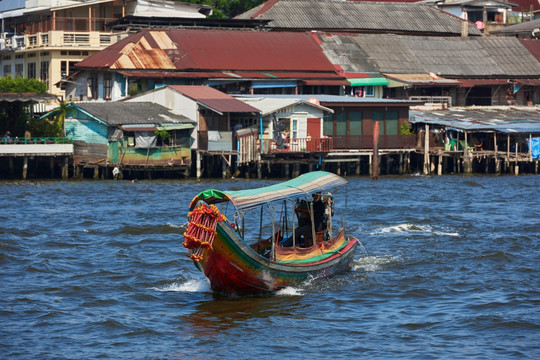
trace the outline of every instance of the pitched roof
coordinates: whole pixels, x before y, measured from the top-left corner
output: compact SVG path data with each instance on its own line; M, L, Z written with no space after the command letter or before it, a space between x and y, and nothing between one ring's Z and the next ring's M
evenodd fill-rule
M432 72L441 76L470 77L540 77L540 64L521 42L517 38L485 37L464 38L407 36L378 34L334 35L320 34L319 38L322 43L322 48L332 63L342 68L346 72L377 72L395 74L426 74Z
M409 119L411 123L426 123L446 126L467 131L487 132L492 131L498 131L508 133L540 133L540 114L535 108L507 106L503 107L486 107L477 106L473 107L453 107L446 110L426 111L411 110Z
M529 36L531 36L534 29L540 28L540 18L535 20L529 21L512 25L506 26L496 30L490 31L490 34L495 35L501 35L512 36L522 34Z
M240 95L237 98L242 101L255 107L261 110L262 115L265 116L272 113L277 112L290 106L302 104L320 109L324 111L333 113L333 110L319 105L315 103L301 99L292 97L288 98L272 98L264 96L254 97L244 97Z
M168 87L184 95L208 108L222 113L231 112L246 112L250 113L252 112L259 113L260 110L218 90L207 86L184 86L174 85Z
M116 43L78 63L78 68L94 68L154 70L187 71L304 71L335 72L334 68L322 53L316 41L308 33L289 32L285 33L254 31L182 29L170 29L166 30L143 30Z
M267 27L279 29L313 30L363 32L393 33L408 34L434 34L450 36L460 36L462 24L464 20L440 10L423 4L414 3L380 2L365 1L351 2L324 0L315 1L299 0L270 0L236 17L236 19L266 19L271 20ZM482 35L473 23L468 23L468 31L470 35Z
M193 124L194 122L183 115L177 114L165 107L151 102L78 102L71 105L80 109L109 125L153 124L157 125L166 124L182 123L187 124Z

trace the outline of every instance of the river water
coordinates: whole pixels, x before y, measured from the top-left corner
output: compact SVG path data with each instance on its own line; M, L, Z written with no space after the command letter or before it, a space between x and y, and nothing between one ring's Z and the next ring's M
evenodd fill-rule
M236 189L274 184L275 180L138 181L72 181L0 182L0 353L4 359L184 359L282 359L287 357L307 359L399 358L436 359L540 359L540 176L449 176L437 177L405 176L371 179L353 177L349 179L347 231L361 241L352 271L332 278L313 280L285 289L270 297L222 298L213 296L205 279L194 267L181 243L189 202L196 193L207 188Z

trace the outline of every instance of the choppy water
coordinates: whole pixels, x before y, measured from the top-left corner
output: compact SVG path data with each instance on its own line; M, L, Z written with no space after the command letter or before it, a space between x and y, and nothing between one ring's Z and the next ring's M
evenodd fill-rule
M351 272L326 280L310 281L281 291L274 296L228 299L214 298L205 280L185 255L180 236L185 225L188 205L194 194L208 187L237 188L267 185L274 181L183 181L113 182L103 181L63 182L0 182L0 355L6 359L89 359L93 358L162 359L279 359L287 357L312 359L391 358L411 358L540 359L540 195L540 176L470 177L410 177L382 178L376 182L366 178L350 178L348 232L362 240Z

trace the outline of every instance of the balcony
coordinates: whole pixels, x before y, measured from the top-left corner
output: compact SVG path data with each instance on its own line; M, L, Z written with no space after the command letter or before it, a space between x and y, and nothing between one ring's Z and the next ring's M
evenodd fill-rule
M331 152L334 148L334 138L316 138L306 137L308 138L303 138L291 139L282 143L284 144L276 144L275 140L272 139L270 143L270 148L268 152L273 153L291 153L322 152Z
M27 25L27 34L34 34L52 31L79 32L108 32L105 25L117 19L113 18L85 18L63 17L55 17L57 18L43 20Z

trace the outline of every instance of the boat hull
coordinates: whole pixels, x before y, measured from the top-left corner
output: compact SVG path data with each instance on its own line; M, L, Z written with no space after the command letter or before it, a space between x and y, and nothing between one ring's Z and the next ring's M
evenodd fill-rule
M211 287L214 292L243 295L274 292L292 284L304 281L309 278L314 279L333 275L347 271L351 268L355 250L358 244L358 240L351 237L345 240L345 246L335 253L322 260L310 263L296 264L286 264L275 262L265 258L254 251L242 241L236 232L222 222L217 225L216 237L213 242L212 248L205 249L201 260L194 263L210 281Z

